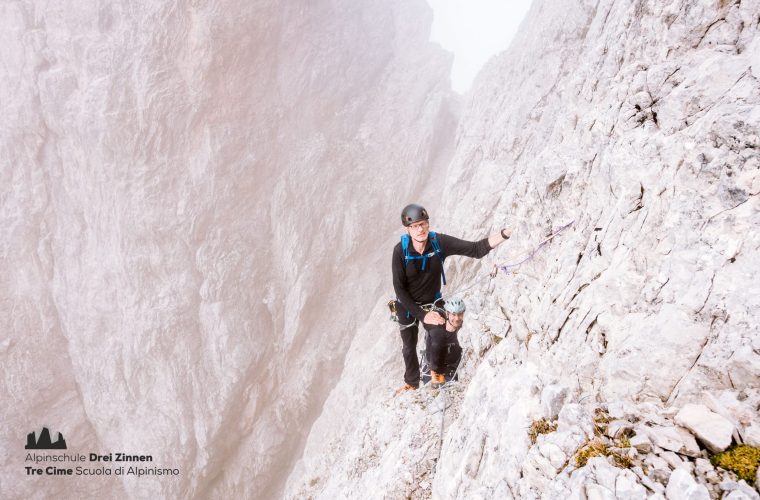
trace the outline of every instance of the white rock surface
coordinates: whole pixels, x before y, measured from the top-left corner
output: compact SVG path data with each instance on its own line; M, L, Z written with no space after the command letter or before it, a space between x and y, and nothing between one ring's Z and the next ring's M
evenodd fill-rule
M682 468L690 471L690 462L687 461L678 454L672 451L660 451L659 455L668 465L671 469L675 469Z
M690 430L711 452L716 453L723 451L729 447L731 443L733 434L735 429L733 424L725 418L711 411L705 405L687 404L682 407L674 419L676 423Z
M742 480L738 482L734 481L724 481L720 483L719 487L725 494L723 498L746 499L757 500L760 496L757 492L744 481Z
M703 476L708 473L714 470L714 468L708 459L698 458L695 461L695 471L699 474Z
M697 483L689 472L681 468L677 468L671 475L666 490L666 498L669 500L709 500L710 496L706 487Z
M723 496L723 500L753 500L759 497L756 492L751 492L755 494L753 495L747 494L745 491L735 490Z
M585 495L588 500L615 500L616 498L614 491L613 491L597 484L587 484L585 487Z
M631 446L637 450L642 453L648 453L652 451L652 444L650 440L647 436L643 435L636 435L631 438L630 441Z
M751 446L760 448L760 425L752 424L744 431L744 444Z
M627 470L625 470L616 478L615 493L616 499L635 500L647 498L647 490L638 480L634 473Z
M700 449L693 435L681 427L671 426L657 426L649 429L649 434L654 444L666 450L694 457L700 456Z
M568 394L567 388L559 386L555 384L551 384L543 389L541 396L541 401L546 418L550 420L555 420L558 416L561 409L564 404Z

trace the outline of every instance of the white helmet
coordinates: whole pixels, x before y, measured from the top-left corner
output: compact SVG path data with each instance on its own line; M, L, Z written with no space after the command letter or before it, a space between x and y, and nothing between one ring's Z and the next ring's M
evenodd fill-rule
M460 314L465 312L466 308L464 301L458 297L453 297L446 300L445 303L444 308L447 312L455 314Z

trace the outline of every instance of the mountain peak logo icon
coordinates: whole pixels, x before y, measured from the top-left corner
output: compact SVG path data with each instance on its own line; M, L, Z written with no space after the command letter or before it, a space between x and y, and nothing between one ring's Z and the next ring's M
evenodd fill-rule
M52 441L49 429L47 427L43 427L37 438L36 432L32 432L27 435L27 443L24 449L35 449L39 450L44 449L67 449L66 441L61 433L58 433L58 439L54 442Z

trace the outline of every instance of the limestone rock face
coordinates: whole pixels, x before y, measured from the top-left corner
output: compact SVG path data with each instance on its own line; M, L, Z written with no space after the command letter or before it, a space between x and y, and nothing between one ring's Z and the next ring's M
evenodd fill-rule
M355 337L342 374L311 434L297 473L290 476L289 496L330 498L372 484L378 497L447 498L603 498L616 493L617 476L629 469L620 491L641 491L627 484L643 485L657 497L720 497L717 485L729 472L695 467L696 460L707 458L691 433L673 420L683 405L700 403L706 394L720 402L728 420L743 430L754 420L760 397L760 351L758 343L760 216L760 81L757 77L760 2L536 1L510 49L493 59L479 75L464 107L454 154L444 182L442 231L473 240L504 226L514 227L514 236L482 261L447 258L447 295L463 295L469 308L460 339L465 351L457 396L422 392L392 399L392 388L401 384L400 340L392 325L382 338L367 326ZM669 429L661 439L631 436L606 434L613 419L627 419L631 429ZM557 430L529 438L532 424L557 414ZM382 313L379 304L366 324L377 325ZM594 451L584 466L578 460L580 450ZM388 418L401 426L394 430L376 424ZM489 275L497 264L510 271ZM417 482L432 483L432 491L420 489ZM560 456L554 444L568 460L557 468ZM364 409L349 405L356 400L366 402Z

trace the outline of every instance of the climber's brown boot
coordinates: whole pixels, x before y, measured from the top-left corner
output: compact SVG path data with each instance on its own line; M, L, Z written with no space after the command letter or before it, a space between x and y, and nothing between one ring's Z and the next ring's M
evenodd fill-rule
M405 385L401 387L395 391L394 396L397 396L402 393L409 391L416 390L417 388L409 384L403 384Z
M437 387L444 384L445 382L445 378L443 374L431 370L431 383L435 387Z

